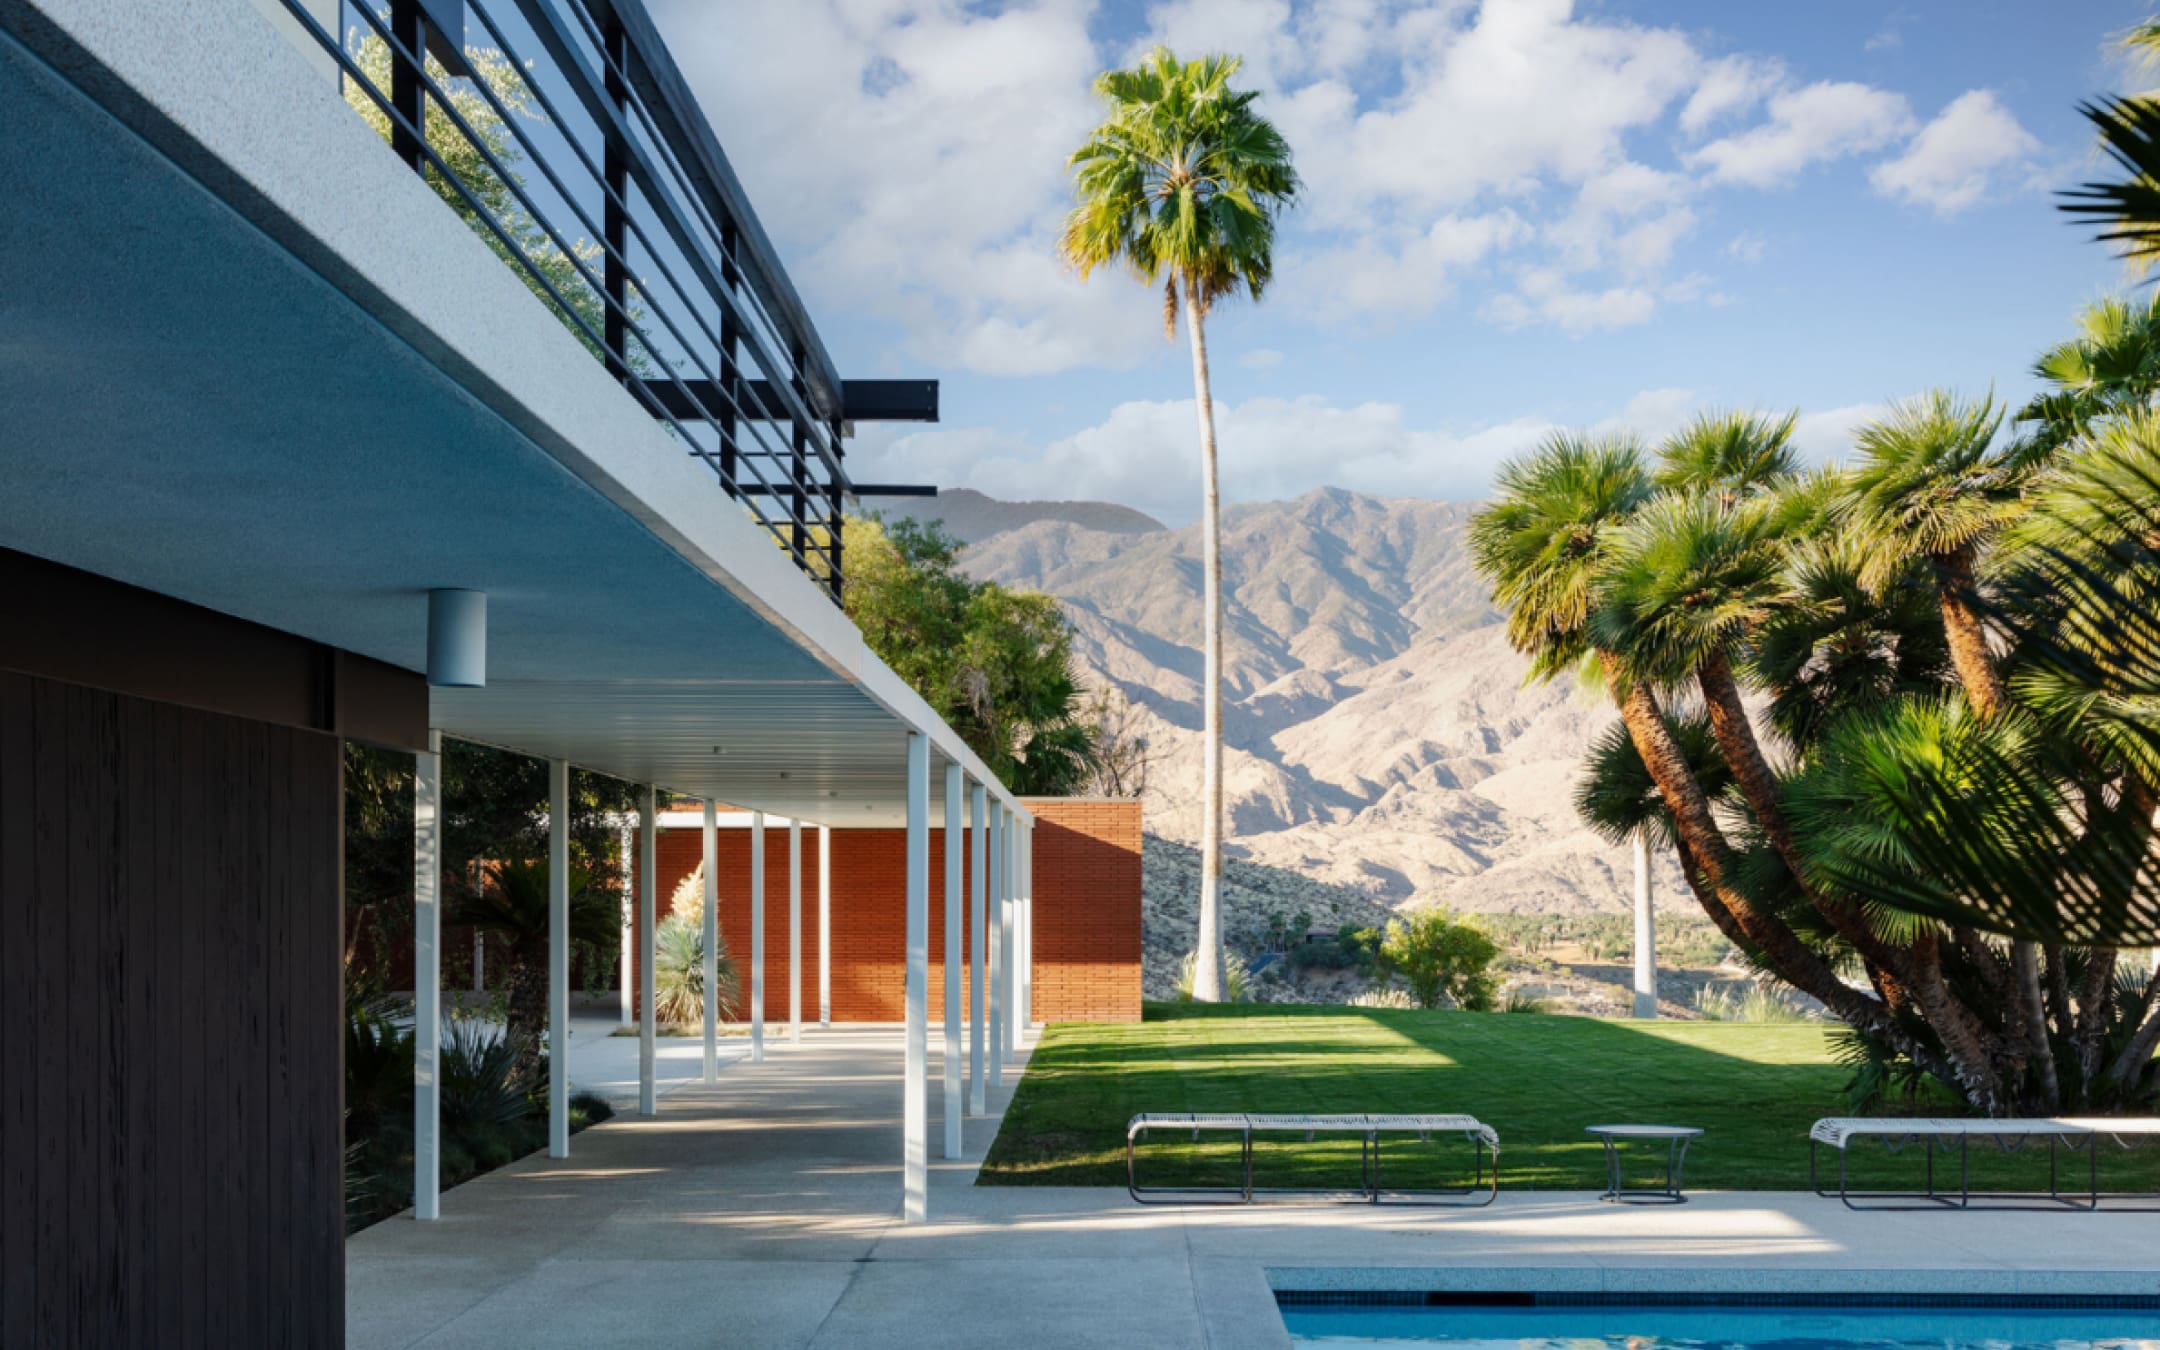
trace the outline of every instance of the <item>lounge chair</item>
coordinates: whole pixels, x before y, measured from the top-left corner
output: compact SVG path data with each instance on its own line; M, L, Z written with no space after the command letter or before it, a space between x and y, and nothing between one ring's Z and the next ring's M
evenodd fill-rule
M2014 1118L1843 1118L1819 1119L1810 1130L1810 1185L1820 1196L1831 1196L1817 1178L1817 1150L1824 1145L1839 1152L1838 1198L1850 1209L1971 1208L1969 1144L1975 1138L1992 1142L2004 1153L2015 1153L2031 1143L2046 1141L2049 1155L2049 1185L2046 1193L1993 1193L1996 1199L2037 1199L2096 1211L2098 1207L2097 1161L2100 1141L2105 1138L2127 1148L2131 1140L2160 1134L2160 1119L2087 1117ZM1852 1191L1848 1184L1847 1161L1851 1144L1867 1138L1879 1139L1891 1154L1917 1143L1927 1159L1923 1191ZM2059 1151L2085 1152L2088 1172L2086 1196L2065 1195L2059 1185ZM1954 1197L1937 1189L1933 1172L1936 1152L1958 1156L1960 1188ZM1921 1203L1856 1205L1855 1199Z
M1499 1139L1494 1129L1467 1115L1275 1114L1266 1113L1186 1114L1141 1113L1130 1119L1127 1136L1128 1192L1137 1203L1254 1203L1256 1197L1317 1199L1337 1194L1364 1203L1487 1205L1497 1196ZM1308 1142L1317 1134L1356 1134L1360 1142L1361 1176L1356 1191L1329 1192L1295 1188L1255 1188L1253 1161L1255 1135L1272 1133L1302 1134ZM1137 1182L1136 1144L1153 1130L1189 1131L1196 1143L1203 1132L1235 1133L1240 1147L1240 1183L1236 1186L1165 1187L1142 1186ZM1459 1132L1474 1148L1473 1184L1461 1189L1387 1190L1380 1184L1381 1140L1386 1134L1415 1135L1421 1140Z

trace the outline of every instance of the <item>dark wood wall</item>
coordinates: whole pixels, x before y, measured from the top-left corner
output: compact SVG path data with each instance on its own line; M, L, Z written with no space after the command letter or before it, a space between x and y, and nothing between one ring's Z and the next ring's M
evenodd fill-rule
M0 670L0 1346L303 1346L343 1343L340 924L342 750L337 735Z

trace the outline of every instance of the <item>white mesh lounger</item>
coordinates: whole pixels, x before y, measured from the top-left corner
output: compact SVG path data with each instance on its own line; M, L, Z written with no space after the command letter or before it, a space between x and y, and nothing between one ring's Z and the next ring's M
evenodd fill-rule
M1489 1205L1497 1194L1498 1135L1492 1128L1467 1115L1279 1114L1262 1113L1193 1115L1143 1113L1130 1119L1127 1137L1128 1191L1137 1203L1253 1203L1256 1196L1316 1198L1347 1194L1364 1203L1447 1204ZM1315 1134L1355 1134L1360 1141L1361 1179L1355 1192L1326 1192L1303 1189L1256 1189L1253 1183L1254 1136L1269 1133L1302 1134L1309 1141ZM1153 1130L1189 1131L1196 1142L1202 1130L1236 1132L1240 1147L1240 1183L1236 1187L1145 1187L1137 1184L1135 1144ZM1387 1191L1380 1184L1380 1141L1385 1134L1415 1134L1420 1140L1457 1132L1474 1146L1474 1173L1471 1185L1462 1189Z
M1818 1120L1810 1131L1810 1185L1822 1197L1832 1195L1817 1180L1816 1157L1819 1146L1833 1147L1839 1154L1838 1198L1850 1209L1862 1209L1854 1200L1919 1202L1912 1204L1879 1203L1865 1209L1970 1208L1969 1143L1976 1138L1992 1142L2005 1153L2017 1152L2029 1143L2046 1140L2049 1154L2049 1187L2046 1194L1996 1193L2002 1199L2038 1199L2097 1210L2097 1140L2101 1131L2091 1122L2062 1118L1959 1119L1961 1118L1829 1118ZM1879 1139L1891 1154L1918 1143L1926 1159L1923 1191L1852 1191L1847 1182L1847 1160L1851 1144L1866 1138ZM2085 1197L2063 1196L2058 1183L2057 1156L2059 1146L2087 1152L2088 1189ZM1934 1175L1935 1152L1957 1154L1961 1185L1955 1197L1937 1190ZM2142 1122L2126 1120L2104 1122L2117 1133L2160 1133L2160 1121L2151 1122L2151 1130L2129 1129Z

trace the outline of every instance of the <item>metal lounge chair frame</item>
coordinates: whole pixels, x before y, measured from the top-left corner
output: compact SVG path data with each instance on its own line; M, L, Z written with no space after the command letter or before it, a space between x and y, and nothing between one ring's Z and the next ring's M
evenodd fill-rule
M1131 1117L1127 1132L1128 1192L1136 1203L1254 1204L1258 1199L1318 1201L1349 1195L1355 1203L1422 1205L1490 1205L1497 1196L1499 1139L1494 1129L1467 1115L1315 1115L1258 1113L1178 1114L1144 1113ZM1254 1138L1264 1133L1302 1133L1309 1142L1316 1133L1354 1133L1360 1141L1360 1179L1356 1192L1333 1192L1301 1188L1259 1188L1254 1185ZM1195 1143L1204 1131L1236 1133L1239 1141L1240 1183L1236 1186L1144 1187L1137 1182L1137 1143L1152 1130L1189 1130ZM1381 1138L1389 1134L1416 1134L1422 1141L1436 1134L1461 1133L1474 1149L1474 1177L1468 1188L1388 1191L1381 1183Z
M2041 1201L2090 1211L2098 1209L2097 1159L2100 1136L2160 1132L2160 1122L2108 1122L2053 1118L1999 1119L1913 1118L1828 1118L1816 1121L1809 1136L1809 1185L1821 1197L1835 1196L1850 1210L1972 1209L1969 1144L1976 1137L1992 1142L2005 1154L2016 1153L2034 1141L2046 1140L2049 1157L2048 1192L1987 1192L1985 1199L2012 1201ZM1925 1158L1924 1189L1852 1191L1848 1178L1849 1146L1863 1138L1879 1139L1891 1155L1918 1144ZM2086 1154L2088 1175L2085 1195L2062 1193L2058 1158L2062 1149ZM1959 1188L1954 1197L1936 1187L1935 1156L1938 1151L1958 1158ZM1834 1193L1821 1185L1817 1167L1819 1146L1833 1146L1839 1153L1838 1184ZM1854 1200L1887 1202L1861 1205Z

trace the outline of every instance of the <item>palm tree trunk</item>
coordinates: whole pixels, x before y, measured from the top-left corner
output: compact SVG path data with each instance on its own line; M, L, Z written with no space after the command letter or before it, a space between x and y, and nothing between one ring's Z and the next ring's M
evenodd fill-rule
M1600 652L1609 687L1628 690L1619 700L1622 719L1674 822L1690 884L1712 920L1729 936L1758 952L1785 982L1816 998L1838 1019L1889 1044L1933 1076L1981 1104L1974 1080L1993 1077L1983 1054L1974 1064L1949 1063L1900 1025L1881 1001L1846 984L1826 961L1775 915L1760 909L1727 881L1730 849L1710 810L1709 803L1647 687L1623 680L1615 657Z
M2083 1101L2090 1106L2094 1082L2100 1072L2107 1031L2113 1020L2114 1006L2114 978L2120 954L2115 948L2095 948L2088 951L2086 968L2076 996L2076 1013L2072 1037L2076 1050Z
M1960 550L1932 556L1944 626L1952 663L1974 709L1984 717L1994 717L2007 703L2007 693L1988 646L1984 627L1972 602L1975 582L1971 550Z
M1221 561L1217 446L1202 306L1196 289L1188 279L1184 293L1201 447L1203 499L1202 522L1203 580L1203 812L1199 914L1193 995L1197 1002L1221 1002L1225 985L1220 904L1224 816L1223 786Z
M1699 665L1696 673L1714 738L1756 818L1801 891L1869 965L1877 986L1893 1006L1904 999L1899 984L1905 979L1903 954L1876 935L1862 914L1816 893L1803 874L1801 854L1783 811L1780 789L1747 713L1725 649L1715 646Z
M2012 941L2012 962L2019 1007L2018 1024L2024 1032L2026 1051L2039 1106L2049 1112L2058 1108L2060 1101L2059 1083L2049 1037L2049 1027L2043 992L2041 962L2038 944L2020 939Z

